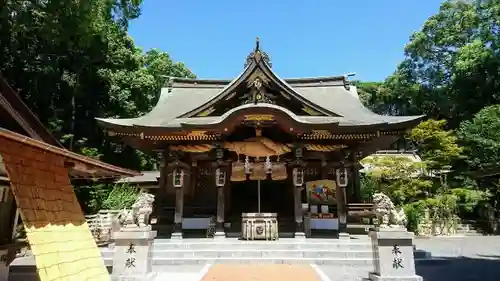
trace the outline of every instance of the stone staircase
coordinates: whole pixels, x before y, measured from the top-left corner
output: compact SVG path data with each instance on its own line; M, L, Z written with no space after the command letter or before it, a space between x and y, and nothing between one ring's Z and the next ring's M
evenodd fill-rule
M301 240L283 238L277 241L240 241L236 239L227 238L222 240L204 239L185 239L179 241L164 239L156 239L154 243L153 256L153 266L170 265L208 264L227 263L283 263L290 264L299 263L365 267L369 270L372 266L372 251L370 241L366 239L313 239ZM112 262L113 252L113 246L101 250L103 258L108 265Z
M457 225L457 233L458 235L471 236L478 236L482 235L482 234L479 229L476 228L473 223L469 222L470 223L461 223Z

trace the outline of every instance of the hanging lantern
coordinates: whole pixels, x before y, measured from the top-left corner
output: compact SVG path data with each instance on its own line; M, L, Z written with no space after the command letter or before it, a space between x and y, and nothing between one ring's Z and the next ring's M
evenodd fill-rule
M216 185L217 187L221 187L225 186L226 180L226 172L220 170L222 169L218 168L217 168L215 173L215 177Z
M304 183L304 172L302 168L294 168L293 171L293 181L295 186L299 187L303 185Z
M336 181L338 186L341 187L345 187L348 185L348 181L347 168L344 167L336 170Z
M252 172L252 163L251 165L250 160L248 156L246 156L244 164L245 172L247 174L251 174Z
M266 172L266 174L271 174L272 172L272 163L269 156L267 156L264 165Z
M177 188L182 187L183 185L184 174L184 170L180 168L175 168L173 171L173 186Z

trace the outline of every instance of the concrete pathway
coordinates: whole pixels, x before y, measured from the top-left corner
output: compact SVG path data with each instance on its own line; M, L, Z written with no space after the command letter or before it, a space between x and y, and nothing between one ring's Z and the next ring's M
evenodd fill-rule
M271 264L256 265L226 264L217 264L210 268L205 276L200 280L203 281L270 281L328 281L330 280L323 280L314 268L309 265L299 265Z

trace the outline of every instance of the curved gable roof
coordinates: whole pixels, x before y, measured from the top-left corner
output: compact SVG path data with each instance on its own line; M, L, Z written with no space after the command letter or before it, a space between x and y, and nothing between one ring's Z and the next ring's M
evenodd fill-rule
M182 124L209 124L213 122L219 122L222 116L208 117L194 117L199 113L209 108L220 101L230 97L236 87L250 78L256 71L260 71L268 78L276 83L287 94L326 116L308 116L296 115L296 119L313 123L322 124L329 120L333 123L338 122L339 126L356 126L386 124L398 124L404 126L419 122L425 116L388 116L376 114L364 106L360 101L355 87L349 84L346 76L287 79L282 79L273 72L266 61L267 55L259 51L258 42L256 48L247 59L247 64L243 72L236 78L232 80L212 80L173 78L171 86L167 88L163 88L157 105L148 113L140 117L127 119L97 118L98 122L102 127L117 129L126 129L132 127L158 127L173 128L178 127ZM331 119L325 117L337 117Z

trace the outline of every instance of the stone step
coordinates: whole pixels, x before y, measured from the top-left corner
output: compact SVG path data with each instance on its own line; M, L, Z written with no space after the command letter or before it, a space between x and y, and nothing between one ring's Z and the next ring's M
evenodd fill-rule
M216 259L221 258L272 258L276 259L291 258L317 258L352 259L371 259L373 254L371 250L357 251L335 251L322 249L320 250L241 250L237 251L230 249L220 250L205 249L201 250L155 250L153 253L153 259L172 258L212 258ZM102 251L102 258L112 258L114 252L110 251Z
M362 259L330 258L256 258L241 258L235 257L229 258L226 258L157 258L153 259L153 266L170 265L182 265L205 264L282 264L311 264L345 266L351 266L361 268L371 269L373 266L373 261L370 259Z
M348 241L341 243L342 242L330 243L312 243L308 242L300 243L284 243L277 241L253 241L247 242L241 241L237 243L219 242L212 240L211 243L170 242L154 242L154 251L159 250L179 250L183 249L188 250L188 249L195 250L210 250L208 249L219 250L230 249L235 251L244 250L320 250L343 251L356 251L371 250L371 244L364 242L352 242Z

